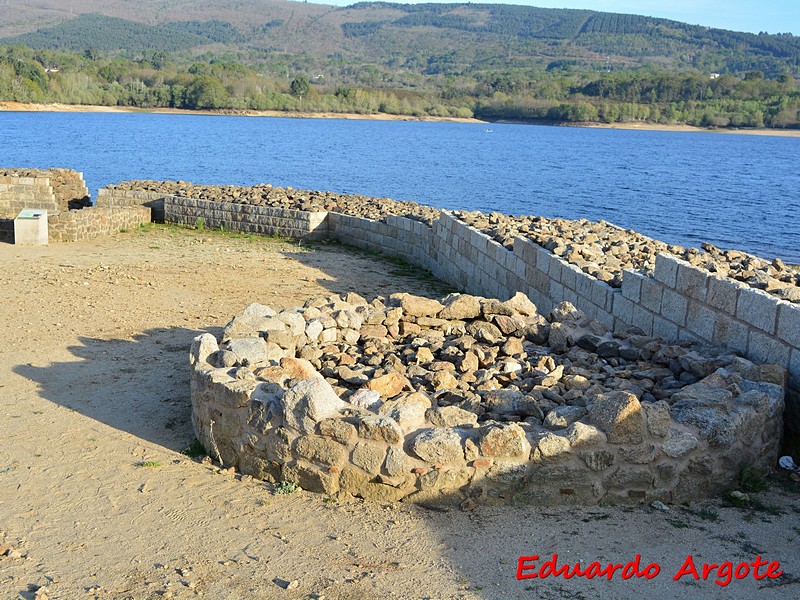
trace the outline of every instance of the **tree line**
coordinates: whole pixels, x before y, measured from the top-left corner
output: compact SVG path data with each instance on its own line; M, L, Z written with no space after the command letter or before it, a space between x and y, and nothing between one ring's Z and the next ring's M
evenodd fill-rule
M800 89L796 80L788 73L769 78L761 71L750 71L740 78L730 74L661 71L655 68L606 72L587 71L567 62L551 65L546 69L488 69L458 76L436 69L422 75L375 65L356 65L335 57L323 66L329 76L314 75L320 64L301 60L244 64L234 59L210 56L183 62L162 50L146 52L135 58L86 51L81 53L14 46L0 48L0 100L7 101L207 110L265 110L451 117L477 117L487 119L525 119L558 122L618 122L643 121L668 124L677 123L714 127L800 127ZM433 66L437 57L427 57Z

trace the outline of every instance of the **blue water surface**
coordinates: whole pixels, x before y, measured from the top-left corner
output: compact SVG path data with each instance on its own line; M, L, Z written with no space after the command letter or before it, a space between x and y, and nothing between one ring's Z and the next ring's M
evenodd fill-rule
M437 207L610 221L671 243L696 246L705 240L724 248L740 248L768 258L776 256L800 264L800 138L677 132L548 127L513 124L484 124L115 113L6 113L0 113L0 167L67 167L83 172L93 197L101 186L132 179L181 180L197 183L249 185L261 183L412 200Z

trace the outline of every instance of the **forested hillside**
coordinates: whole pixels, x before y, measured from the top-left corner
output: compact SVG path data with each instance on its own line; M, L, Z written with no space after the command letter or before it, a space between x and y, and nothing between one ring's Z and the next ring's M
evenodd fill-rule
M13 10L0 11L0 100L89 103L190 108L310 110L539 119L562 121L613 121L643 120L737 127L797 127L800 104L795 77L800 76L800 38L789 34L752 34L713 29L656 18L589 11L486 4L425 4L361 3L343 8L278 0L122 0L112 3L90 0L9 2Z

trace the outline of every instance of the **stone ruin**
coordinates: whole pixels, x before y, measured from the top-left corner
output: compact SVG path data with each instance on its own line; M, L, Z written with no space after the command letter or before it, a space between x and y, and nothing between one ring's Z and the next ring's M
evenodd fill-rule
M206 450L224 465L266 481L292 481L308 491L376 500L473 505L505 502L540 505L591 505L603 503L680 502L707 496L732 487L745 468L757 476L768 473L776 462L781 439L786 373L780 365L757 365L724 349L688 342L671 342L646 336L634 327L614 334L564 301L545 318L523 293L503 301L453 293L440 301L399 293L370 302L353 293L309 300L302 306L277 311L255 303L225 326L221 340L207 333L195 338L191 349L193 425Z

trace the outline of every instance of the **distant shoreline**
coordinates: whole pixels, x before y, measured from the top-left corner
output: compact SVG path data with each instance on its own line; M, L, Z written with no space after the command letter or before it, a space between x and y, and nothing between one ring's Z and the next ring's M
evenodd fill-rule
M34 103L0 102L0 112L57 112L130 113L189 115L230 116L285 118L362 120L385 121L450 122L482 124L487 125L509 123L518 124L607 129L652 131L710 133L786 137L800 137L800 129L767 129L703 128L683 124L669 125L639 122L615 123L609 124L592 122L570 123L546 123L541 121L520 119L499 119L490 121L472 118L394 115L385 113L369 114L322 112L307 112L240 110L193 110L166 108L148 108L90 105L72 105L57 103L38 104Z

